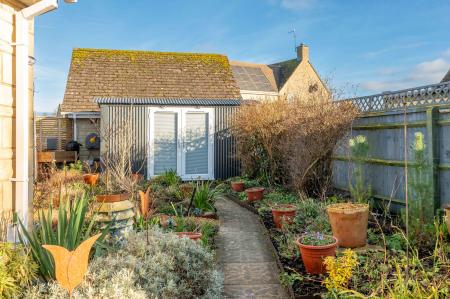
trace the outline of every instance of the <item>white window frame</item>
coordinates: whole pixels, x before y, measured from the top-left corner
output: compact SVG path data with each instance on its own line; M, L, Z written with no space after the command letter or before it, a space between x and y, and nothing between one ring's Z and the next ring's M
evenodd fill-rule
M154 132L155 126L153 125L155 112L168 112L177 113L177 174L184 180L214 180L214 155L215 113L214 108L192 107L149 107L148 110L148 138L149 142L148 157L147 175L149 179L155 176L154 169ZM208 113L208 174L186 174L185 172L186 150L184 145L186 126L186 119L185 115L190 112L201 112Z

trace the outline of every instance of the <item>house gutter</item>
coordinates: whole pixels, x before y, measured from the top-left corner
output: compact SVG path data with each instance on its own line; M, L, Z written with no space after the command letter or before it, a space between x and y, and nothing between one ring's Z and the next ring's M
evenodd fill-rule
M15 195L14 210L23 222L26 227L28 226L29 206L30 201L29 176L29 169L30 165L29 156L30 145L29 142L30 138L29 134L30 128L30 107L29 102L30 94L29 77L30 75L28 62L29 60L29 22L35 17L58 8L57 0L42 0L42 1L16 12L15 17L16 26L15 31L15 42L11 45L16 47L16 54L15 61L16 69L15 80L16 86L15 101L16 130L15 137L16 141L15 152L15 177L10 179L15 183Z

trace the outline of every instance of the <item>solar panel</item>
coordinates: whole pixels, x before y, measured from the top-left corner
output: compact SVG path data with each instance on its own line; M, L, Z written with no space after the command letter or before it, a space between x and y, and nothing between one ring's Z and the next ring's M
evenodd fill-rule
M233 74L237 82L240 89L242 90L271 92L275 91L270 83L267 78L259 67L250 67L236 66L232 65Z

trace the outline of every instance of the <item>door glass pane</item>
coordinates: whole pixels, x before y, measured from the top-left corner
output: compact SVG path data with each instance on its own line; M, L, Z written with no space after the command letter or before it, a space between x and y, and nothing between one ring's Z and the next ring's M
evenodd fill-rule
M155 112L154 117L154 175L163 174L166 170L173 170L177 171L177 113L171 112Z
M185 155L186 159L185 164L185 170L186 174L208 174L208 113L200 112L190 112L186 114L186 126L185 130L186 134L185 145Z

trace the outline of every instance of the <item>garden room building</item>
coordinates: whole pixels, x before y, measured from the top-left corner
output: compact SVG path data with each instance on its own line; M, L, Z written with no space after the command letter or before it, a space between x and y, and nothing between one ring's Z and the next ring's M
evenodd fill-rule
M101 144L101 153L117 151L125 145L121 143L129 143L133 168L133 172L140 172L149 178L169 170L174 170L185 180L226 178L237 175L239 168L235 153L234 141L229 132L231 117L237 106L241 105L241 97L239 89L233 77L228 59L225 55L186 53L87 49L74 49L64 100L61 106L61 112L80 123L80 116L85 116L92 124L91 131L95 130L94 125L99 123Z

